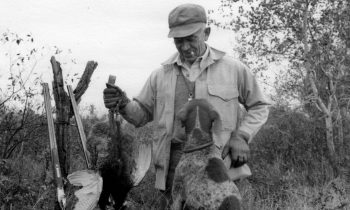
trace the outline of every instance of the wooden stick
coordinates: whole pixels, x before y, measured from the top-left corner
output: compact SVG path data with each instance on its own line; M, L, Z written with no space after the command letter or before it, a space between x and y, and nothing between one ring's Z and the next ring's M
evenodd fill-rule
M111 133L112 136L115 136L117 131L116 130L116 125L114 117L115 111L115 110L110 109L109 112L109 121ZM114 85L116 80L116 76L112 75L109 75L108 82L108 84Z
M54 125L54 121L53 120L51 103L50 98L49 88L47 83L43 83L43 90L45 106L49 132L50 145L51 155L52 160L53 172L56 184L57 189L57 193L58 203L59 203L61 208L64 209L66 203L64 190L63 181L60 164L58 153L58 150L56 140Z
M73 93L72 87L69 84L67 87L71 102L73 109L74 114L76 123L77 124L83 150L87 167L89 169L91 169L91 166L90 155L87 149L86 142L87 141L81 119L79 113L76 101L75 102L75 97Z
M116 76L112 75L109 75L108 82L108 84L110 84L114 85L116 80Z

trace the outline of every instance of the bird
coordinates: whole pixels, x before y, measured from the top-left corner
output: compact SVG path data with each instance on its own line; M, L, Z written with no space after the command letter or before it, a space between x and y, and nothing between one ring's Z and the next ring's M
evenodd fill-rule
M124 204L129 191L140 183L148 170L151 162L151 145L148 143L141 143L127 133L122 132L122 118L118 115L116 120L110 119L109 122L105 121L95 123L88 132L87 141L87 146L92 165L91 169L80 170L68 175L68 181L73 185L83 187L74 192L77 201L74 206L73 210L92 210L97 206L103 210L112 205L114 209L121 209L125 208Z

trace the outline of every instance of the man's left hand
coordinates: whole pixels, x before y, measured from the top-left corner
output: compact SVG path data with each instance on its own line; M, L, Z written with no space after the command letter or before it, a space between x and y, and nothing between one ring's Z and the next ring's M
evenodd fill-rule
M224 147L222 154L222 158L224 159L228 154L230 154L231 160L231 166L235 168L239 167L247 163L250 155L250 151L249 147L247 143L247 138L245 138L243 134L237 133L233 133L235 134L232 134L230 139Z

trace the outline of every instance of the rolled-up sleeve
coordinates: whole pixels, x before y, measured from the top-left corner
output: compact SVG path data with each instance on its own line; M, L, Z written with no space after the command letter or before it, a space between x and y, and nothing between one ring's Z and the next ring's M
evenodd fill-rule
M243 120L238 128L238 131L243 133L249 135L249 143L251 140L259 130L261 127L267 120L269 112L269 106L271 103L263 93L255 77L252 73L247 67L243 65L238 74L238 79L239 101L245 108L247 112L244 116Z
M131 123L137 127L140 127L153 120L154 105L156 96L156 83L157 71L154 71L151 75L147 80L140 93L129 103L128 103L124 109L120 111L120 112L125 119L130 123Z

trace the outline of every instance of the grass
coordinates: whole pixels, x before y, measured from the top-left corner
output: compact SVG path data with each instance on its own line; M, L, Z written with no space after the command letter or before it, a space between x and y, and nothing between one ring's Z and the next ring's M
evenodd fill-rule
M350 176L349 157L345 157L343 164L347 176L335 177L327 159L327 153L323 127L316 123L294 112L279 110L273 112L271 118L258 134L251 145L251 159L249 164L254 174L247 179L236 183L242 195L244 209L253 210L289 210L350 209ZM35 209L52 209L52 203L56 198L54 185L51 173L50 157L48 148L48 144L41 144L47 146L40 148L40 152L34 155L29 152L18 158L0 160L0 207L9 208L10 204L14 209L24 210ZM129 193L128 200L136 209L147 210L158 210L162 194L154 188L155 175L153 166L148 172L142 182ZM154 125L150 124L144 127L136 129L126 123L122 130L132 135L137 141L149 143L155 140ZM71 148L72 149L70 163L72 171L85 168L84 161L78 141L73 138ZM345 152L350 150L350 139L345 139ZM78 139L77 133L71 136Z

